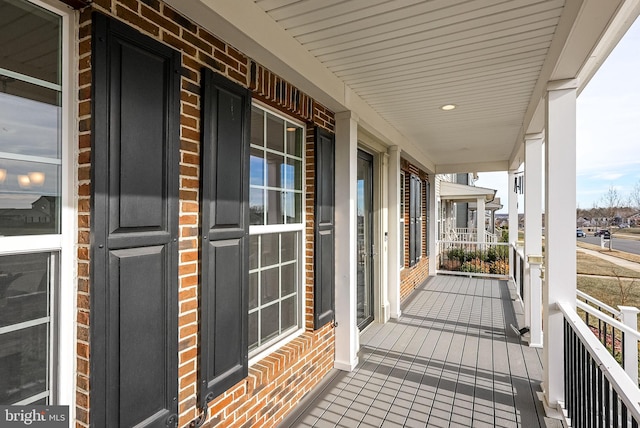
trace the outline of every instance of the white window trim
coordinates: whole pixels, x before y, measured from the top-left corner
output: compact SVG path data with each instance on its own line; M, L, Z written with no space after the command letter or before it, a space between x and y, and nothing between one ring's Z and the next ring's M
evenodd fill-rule
M74 131L77 118L76 113L75 84L77 51L74 37L77 26L76 14L59 3L51 0L28 0L26 1L61 16L62 22L62 92L61 101L62 105L61 130L62 145L61 162L63 166L61 173L61 191L60 234L52 235L5 237L0 238L0 254L8 254L55 251L59 253L59 272L53 272L60 282L51 289L51 352L57 353L51 364L56 363L56 367L50 366L50 372L54 383L50 390L53 403L69 406L69 416L71 421L75 420L76 323L75 325L77 284L75 249L75 238L77 234L77 204L75 196L76 173L77 169L75 150L77 146L77 136Z
M284 115L268 105L257 100L252 100L252 106L256 106L272 115L301 127L302 131L302 152L300 157L287 154L288 157L301 161L302 190L284 189L301 195L301 223L266 225L249 225L249 235L255 235L273 233L291 232L295 231L300 233L300 247L298 251L298 262L299 266L298 279L299 284L297 297L299 310L298 317L299 327L279 337L270 345L264 348L259 348L249 353L249 368L267 356L299 337L305 332L306 314L306 222L307 224L305 191L306 185L306 126L304 122ZM266 140L264 148L267 152L277 153L272 150L266 149ZM269 188L266 186L258 186L262 188ZM279 188L276 190L284 190Z

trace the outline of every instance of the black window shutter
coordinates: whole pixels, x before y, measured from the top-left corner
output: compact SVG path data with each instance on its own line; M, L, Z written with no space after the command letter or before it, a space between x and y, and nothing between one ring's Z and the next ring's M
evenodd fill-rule
M422 214L423 216L422 209L422 183L420 179L416 177L416 195L417 199L416 208L416 241L415 239L416 247L415 251L416 257L416 262L420 260L422 256Z
M316 126L315 135L315 198L314 269L314 328L318 329L334 319L334 245L335 237L334 233L335 189L335 139L334 135Z
M122 23L94 13L93 17L92 158L91 233L91 422L93 427L143 426L177 426L178 362L178 246L178 175L179 171L180 53L144 35Z
M429 256L429 219L430 197L430 185L429 181L424 181L425 189L425 209L423 215L423 220L425 231L426 255Z
M410 222L409 227L409 255L410 261L409 265L414 266L417 260L416 247L416 236L417 228L416 221L418 197L417 192L416 185L417 177L414 175L410 175L410 182L409 191L410 201L409 208L410 214L409 218Z
M202 120L201 189L202 225L201 260L202 266L201 287L201 339L200 372L201 380L200 403L202 407L248 375L248 248L249 220L248 212L249 168L250 92L245 88L206 68L202 71Z

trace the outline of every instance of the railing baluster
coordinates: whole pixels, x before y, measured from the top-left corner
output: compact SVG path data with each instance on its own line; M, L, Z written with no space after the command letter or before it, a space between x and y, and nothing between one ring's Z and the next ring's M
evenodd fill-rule
M612 389L612 413L613 419L612 426L614 427L618 427L619 425L618 404L618 395L616 391Z
M599 428L603 428L603 413L604 401L603 378L604 376L601 370L597 370L597 387L598 391L597 418L598 422L597 427Z
M605 424L606 426L610 426L611 420L611 392L610 383L609 381L606 377L604 380L604 387L606 396L605 397Z
M591 422L590 426L593 428L596 428L597 424L597 411L599 404L597 397L597 382L596 363L593 358L590 358L590 362L591 370L590 376L592 404L590 408L591 416Z
M579 349L579 366L578 370L579 378L578 394L579 398L579 402L577 410L577 427L583 427L585 406L584 399L584 359L585 349L580 342Z

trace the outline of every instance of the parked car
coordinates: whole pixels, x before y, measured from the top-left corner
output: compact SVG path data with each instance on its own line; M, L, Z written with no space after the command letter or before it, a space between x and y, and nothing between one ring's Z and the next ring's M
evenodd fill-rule
M577 236L578 238L582 237L586 237L586 236L585 232L581 229L577 229Z
M596 231L594 234L595 237L601 236L605 238L606 239L610 239L610 231L605 229L603 229Z

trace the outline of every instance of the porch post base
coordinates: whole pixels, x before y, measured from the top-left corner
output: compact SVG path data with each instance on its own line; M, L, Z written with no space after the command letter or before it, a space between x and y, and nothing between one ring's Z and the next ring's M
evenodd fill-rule
M542 333L541 332L539 341L537 340L532 340L532 338L530 336L527 340L528 346L532 348L543 348L543 334L545 333Z
M349 372L353 371L357 365L358 365L359 361L358 357L355 357L351 362L347 362L335 361L334 364L334 368L344 371Z
M558 402L554 403L550 403L547 401L547 397L544 391L544 385L541 385L543 391L537 392L538 397L542 403L545 411L545 416L552 419L560 420L564 421L565 417L562 410L562 403Z

